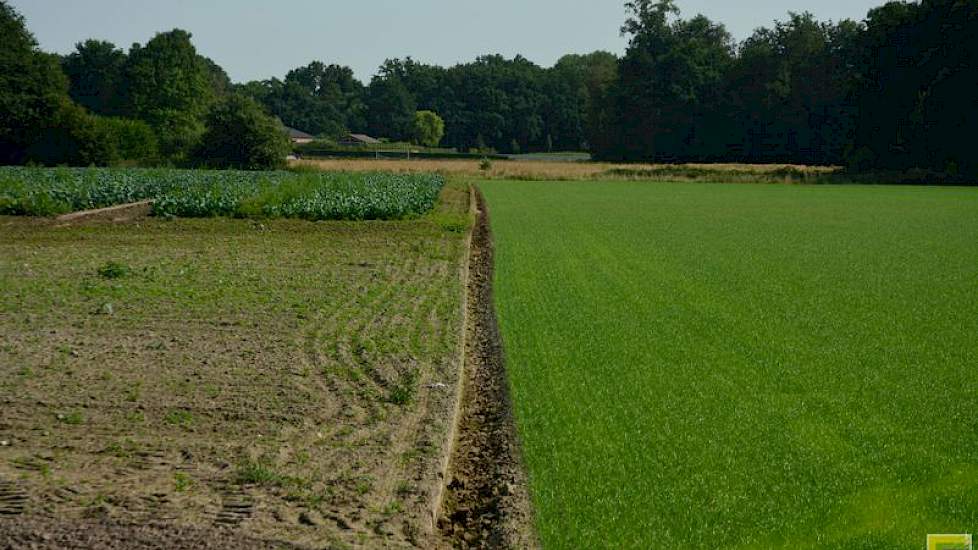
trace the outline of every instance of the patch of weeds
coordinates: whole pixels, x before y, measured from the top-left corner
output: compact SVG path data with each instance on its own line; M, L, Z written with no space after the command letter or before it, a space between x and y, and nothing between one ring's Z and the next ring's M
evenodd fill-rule
M212 399L217 398L221 392L219 387L215 385L209 385L204 388L205 395Z
M322 490L316 490L312 488L312 482L308 480L292 478L286 478L286 484L290 483L294 485L285 492L283 499L289 502L300 504L308 508L318 508L334 496L331 488L327 487Z
M355 487L355 492L360 496L364 495L370 491L372 487L372 482L368 479L365 479L358 481Z
M164 420L167 424L188 428L193 424L193 416L191 412L186 410L172 410L165 415Z
M46 461L36 457L21 457L10 460L11 464L19 468L36 472L43 478L46 479L50 478L51 474L51 467Z
M111 261L99 267L97 271L98 275L102 278L112 280L127 277L131 272L131 268L128 266L119 262Z
M193 486L193 482L189 475L183 472L178 472L174 474L174 484L176 492L185 492Z
M461 214L438 213L431 215L431 220L443 230L448 232L461 234L467 232L471 226L472 222L469 216Z
M68 414L59 414L57 417L59 421L65 424L72 425L79 425L83 423L84 419L83 415L79 412L75 411Z
M324 366L320 369L322 376L329 378L339 378L354 382L359 382L363 379L363 375L361 371L354 367Z
M396 492L397 496L401 498L405 498L410 495L414 492L414 487L410 482L406 481L402 481L397 485Z
M327 502L330 496L325 493L309 493L304 497L303 501L307 508L318 508Z
M386 518L390 518L399 513L404 509L400 501L395 500L389 503L381 510L381 514Z
M140 399L141 395L141 383L137 382L126 392L126 402L136 402Z
M246 460L239 466L235 476L235 482L240 485L281 486L286 478L273 470L267 463L260 461Z
M127 422L134 424L141 424L145 422L145 414L140 411L133 411L135 412L128 413L125 417Z
M411 449L404 452L400 457L402 464L407 464L419 460L423 455L422 451L418 449Z
M388 398L389 402L393 404L403 406L412 402L417 390L417 384L419 376L417 371L412 370L402 376L400 380L390 391Z
M121 442L114 442L107 446L102 452L119 458L131 458L138 449L136 443L128 439Z
M89 508L94 508L102 506L108 503L108 497L102 493L98 493L89 500L86 504Z

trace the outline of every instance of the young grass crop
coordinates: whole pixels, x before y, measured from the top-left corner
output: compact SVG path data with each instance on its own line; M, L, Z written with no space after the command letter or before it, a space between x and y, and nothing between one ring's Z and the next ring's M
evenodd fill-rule
M978 363L978 190L945 188L617 183L481 183L488 200L496 243L496 298L518 422L529 468L541 535L546 548L920 548L929 532L972 532L978 523L978 460L974 366Z
M158 216L201 217L224 216L266 218L298 218L310 220L334 220L401 219L418 217L432 209L444 184L443 177L430 174L400 174L320 172L258 172L126 169L50 169L7 167L0 169L0 214L50 216L78 210L104 207L150 199L154 200L153 212Z

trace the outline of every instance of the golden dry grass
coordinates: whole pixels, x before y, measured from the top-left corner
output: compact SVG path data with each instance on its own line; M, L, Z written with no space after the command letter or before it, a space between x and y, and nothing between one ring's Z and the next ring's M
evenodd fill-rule
M484 179L546 180L632 179L641 177L643 173L654 172L656 178L679 179L701 179L705 175L728 176L732 175L765 177L788 169L805 174L815 175L833 172L836 168L776 164L766 165L726 164L691 164L675 165L653 164L621 164L594 162L557 162L513 160L509 161L493 161L491 169L482 171L479 160L471 160L341 159L294 160L291 166L335 171L434 172L449 176L476 177Z

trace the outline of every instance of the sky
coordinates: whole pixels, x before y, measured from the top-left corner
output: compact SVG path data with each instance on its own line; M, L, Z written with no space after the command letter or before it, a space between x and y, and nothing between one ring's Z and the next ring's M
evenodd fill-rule
M494 52L510 57L519 54L546 67L565 54L605 50L621 54L627 43L618 31L625 17L624 0L495 0L491 2L468 0L293 0L276 2L263 0L7 0L23 14L44 51L69 54L76 43L92 37L110 41L127 50L135 42L144 43L156 33L179 27L192 32L197 50L220 64L236 83L284 76L289 70L316 60L350 66L361 80L367 82L386 58L411 56L417 61L448 66ZM883 4L881 0L677 0L685 17L701 13L725 25L737 40L745 39L757 27L768 26L776 19L784 19L788 11L810 11L821 20L863 19L870 8Z

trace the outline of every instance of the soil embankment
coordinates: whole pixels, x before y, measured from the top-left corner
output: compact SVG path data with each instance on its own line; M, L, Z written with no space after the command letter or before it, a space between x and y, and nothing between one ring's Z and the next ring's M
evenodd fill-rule
M532 528L533 523L526 475L522 463L510 399L503 351L494 308L492 291L494 251L487 208L482 194L477 192L477 219L472 238L469 268L465 351L464 386L459 423L438 528L447 544L459 548L530 548L538 546Z

